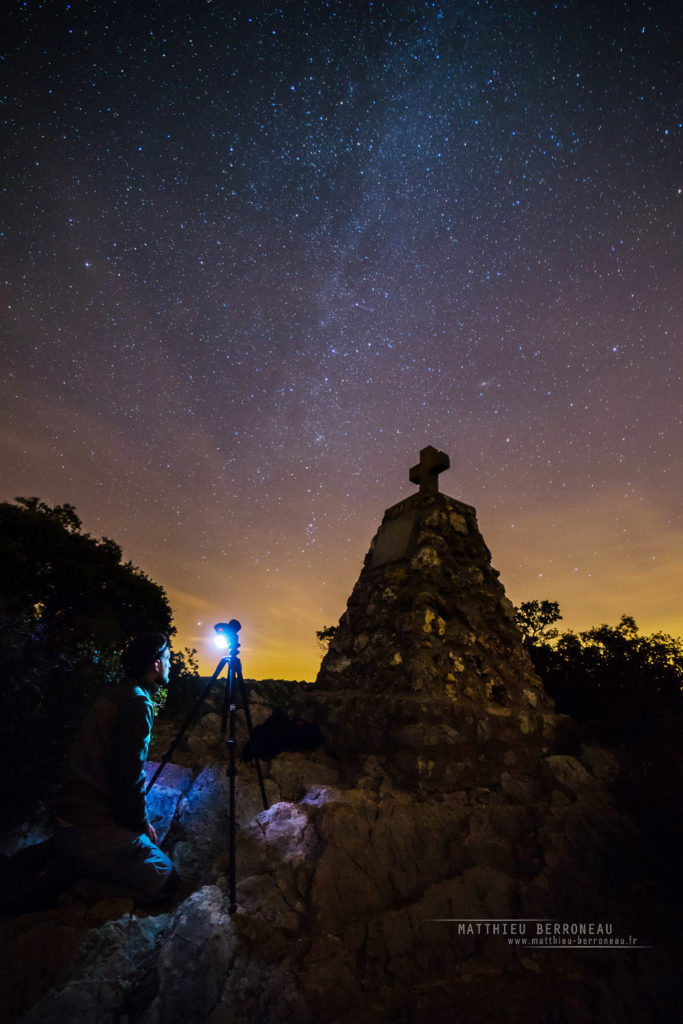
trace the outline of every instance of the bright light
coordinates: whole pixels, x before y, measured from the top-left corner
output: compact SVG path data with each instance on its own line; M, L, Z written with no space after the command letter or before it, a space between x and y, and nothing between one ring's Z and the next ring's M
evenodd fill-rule
M235 619L233 619L228 622L217 623L214 627L216 635L215 639L218 647L222 649L232 649L233 655L239 650L239 646L238 634L241 628L241 624Z

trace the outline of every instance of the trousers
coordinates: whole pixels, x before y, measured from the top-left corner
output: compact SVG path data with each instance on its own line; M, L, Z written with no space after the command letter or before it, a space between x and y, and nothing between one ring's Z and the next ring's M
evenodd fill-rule
M127 886L149 897L157 896L174 871L173 862L146 835L118 826L58 826L55 835L55 853L60 857L73 861L78 870L85 876L108 880Z

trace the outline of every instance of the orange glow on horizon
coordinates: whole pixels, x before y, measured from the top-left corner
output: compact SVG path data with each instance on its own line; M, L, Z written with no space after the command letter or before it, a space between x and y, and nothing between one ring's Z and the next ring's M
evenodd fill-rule
M559 629L580 631L605 623L615 626L623 613L634 616L641 633L665 632L677 636L683 635L683 615L675 598L683 571L683 537L676 538L654 503L641 502L622 511L618 520L613 513L616 495L604 495L594 509L569 506L521 513L514 524L503 524L487 510L479 516L479 524L509 598L516 604L536 598L558 600L563 617ZM337 624L362 566L363 557L381 520L381 514L367 532L363 550L356 560L328 566L330 581L325 584L309 572L273 581L261 570L239 588L239 599L212 606L206 598L168 588L178 630L176 646L197 648L201 672L210 675L220 657L213 643L213 622L236 616L241 621L241 659L245 678L273 678L314 681L322 656L315 634L322 626ZM200 611L202 626L196 625Z

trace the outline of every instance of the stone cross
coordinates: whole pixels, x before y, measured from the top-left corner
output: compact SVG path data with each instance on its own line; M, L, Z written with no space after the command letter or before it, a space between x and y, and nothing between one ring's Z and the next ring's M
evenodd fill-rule
M409 470L409 478L412 483L419 484L419 494L438 494L438 476L441 472L450 468L450 459L444 452L437 451L432 445L420 450L420 462Z

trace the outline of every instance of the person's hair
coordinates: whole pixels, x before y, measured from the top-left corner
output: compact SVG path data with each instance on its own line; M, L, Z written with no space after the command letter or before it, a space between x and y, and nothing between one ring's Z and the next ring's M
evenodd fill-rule
M135 679L144 676L154 662L160 658L168 647L168 638L162 633L151 633L137 636L124 649L121 656L121 661L125 676L129 679Z

